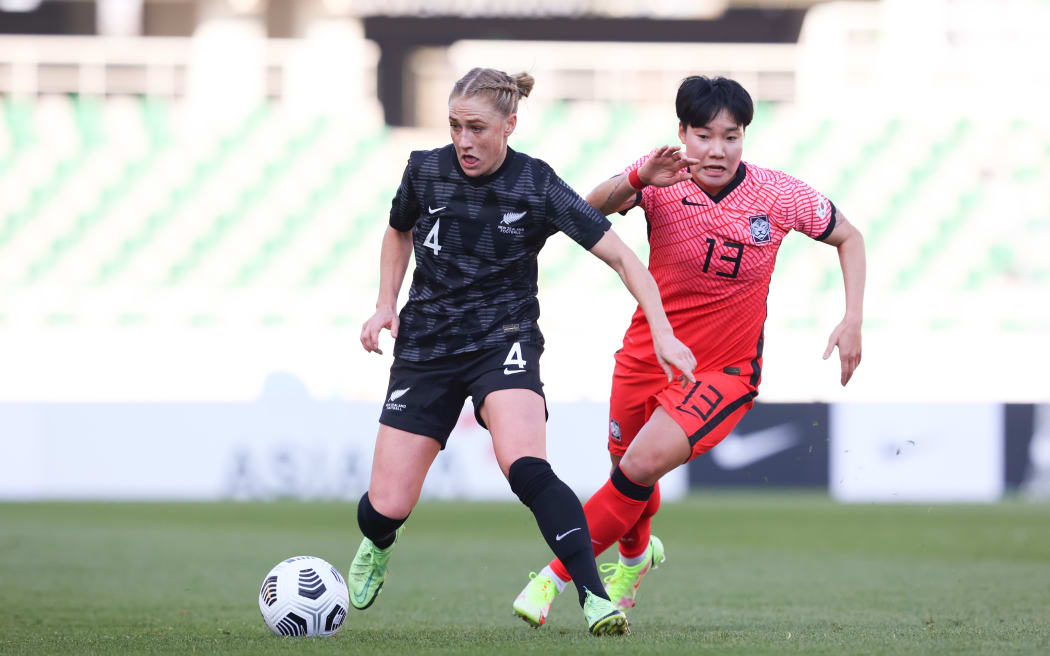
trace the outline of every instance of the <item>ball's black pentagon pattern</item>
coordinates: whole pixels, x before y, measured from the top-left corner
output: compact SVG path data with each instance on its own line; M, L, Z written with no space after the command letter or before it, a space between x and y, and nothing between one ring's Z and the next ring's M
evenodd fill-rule
M332 609L325 619L325 631L330 632L338 629L342 624L345 619L347 610L337 604Z
M299 595L310 599L315 600L325 593L326 588L320 576L312 569L308 568L299 571L299 584L298 591Z
M266 605L271 607L277 600L277 581L278 577L275 574L266 578L260 591L260 595Z
M286 616L277 622L277 630L281 635L293 637L306 636L308 631L306 619L293 612L289 612Z

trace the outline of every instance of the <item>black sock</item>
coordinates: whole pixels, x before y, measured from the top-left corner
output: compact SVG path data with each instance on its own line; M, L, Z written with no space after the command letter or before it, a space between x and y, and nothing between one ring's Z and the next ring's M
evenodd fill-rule
M390 518L378 512L372 505L366 491L359 502L357 516L359 527L363 535L368 538L380 549L385 549L392 545L396 537L396 531L408 518L396 519Z
M581 607L585 598L585 589L602 598L608 599L598 573L585 515L579 500L569 487L555 475L547 461L539 458L524 457L515 461L510 467L508 478L512 489L519 498L533 513L544 539L571 575L577 588Z

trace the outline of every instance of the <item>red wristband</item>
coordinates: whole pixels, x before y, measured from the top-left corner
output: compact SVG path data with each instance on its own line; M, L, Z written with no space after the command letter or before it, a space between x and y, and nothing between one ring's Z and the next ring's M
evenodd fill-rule
M637 169L629 171L628 178L628 182L635 190L640 191L646 186L640 179Z

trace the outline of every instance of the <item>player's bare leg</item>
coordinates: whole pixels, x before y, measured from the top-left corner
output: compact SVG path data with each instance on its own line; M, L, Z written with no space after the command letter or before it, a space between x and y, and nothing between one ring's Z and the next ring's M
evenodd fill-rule
M628 633L627 620L623 613L608 600L594 562L586 520L578 499L568 486L555 475L545 457L545 407L543 398L531 389L507 389L488 393L479 411L492 436L496 457L513 490L533 513L542 534L552 550L573 574L590 632L595 635ZM515 612L535 627L545 622L546 608L541 614L532 608L525 608L519 598L514 605Z
M492 392L487 395L481 408L480 413L492 436L493 448L501 470L508 478L511 465L521 457L530 457L546 459L545 416L546 409L544 399L534 391L527 389L506 389Z
M440 442L427 436L412 433L380 424L374 454L368 496L374 508L388 517L407 517L418 501L423 483L429 469L440 450Z
M685 463L691 454L691 446L685 432L662 407L657 407L649 419L629 446L619 464L620 469L633 481L641 485L652 486L665 474Z
M358 522L364 536L352 563L347 578L351 604L362 610L372 605L383 587L388 564L394 544L405 520L418 501L425 477L440 448L440 443L429 437L411 433L381 424L375 448L370 486L358 505Z

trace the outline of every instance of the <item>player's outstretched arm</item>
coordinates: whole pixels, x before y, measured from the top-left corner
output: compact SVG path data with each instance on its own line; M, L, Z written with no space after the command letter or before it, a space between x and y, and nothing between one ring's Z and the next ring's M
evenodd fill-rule
M396 310L397 300L411 254L413 246L411 230L402 232L388 226L383 239L380 260L380 289L375 314L363 324L360 338L363 348L367 351L382 354L378 340L380 331L384 328L388 329L396 340L398 334L399 322Z
M863 236L858 229L847 221L844 215L838 212L836 226L824 242L837 248L845 287L845 314L843 319L833 331L829 339L823 358L828 359L836 346L838 347L841 364L841 385L846 386L861 360L861 329L863 313L863 300L866 272L866 261Z
M678 370L690 382L695 383L693 372L696 366L696 360L690 349L676 338L664 311L658 287L653 277L630 248L629 248L611 228L589 251L601 259L618 273L625 285L639 303L648 321L658 362L667 375L669 383L674 377L673 368Z
M685 156L680 150L679 146L663 146L655 151L637 170L640 182L646 186L665 187L689 179L690 175L688 167L699 163L699 160ZM628 174L620 174L600 184L591 191L586 198L587 202L606 215L633 207L633 200L638 191L629 183Z

